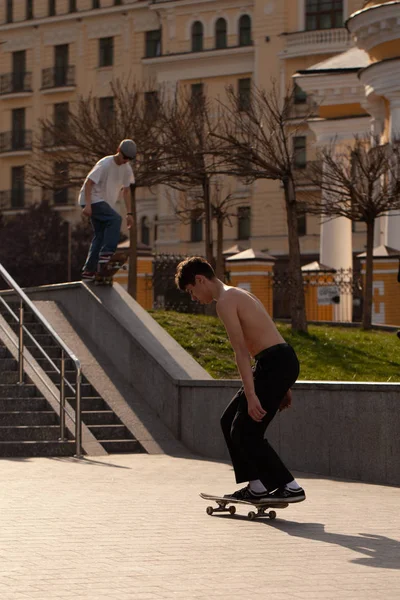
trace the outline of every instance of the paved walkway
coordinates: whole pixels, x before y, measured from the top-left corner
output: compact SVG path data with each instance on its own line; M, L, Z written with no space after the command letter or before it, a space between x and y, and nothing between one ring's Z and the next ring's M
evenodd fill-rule
M200 491L223 493L235 489L231 467L222 463L165 456L134 455L114 456L78 461L71 459L2 459L0 465L0 600L38 599L43 600L114 600L215 599L240 600L249 598L323 600L361 599L394 600L400 598L400 489L298 476L308 492L308 501L278 513L278 519L251 522L246 519L219 515L210 517L205 513L206 503L197 496Z

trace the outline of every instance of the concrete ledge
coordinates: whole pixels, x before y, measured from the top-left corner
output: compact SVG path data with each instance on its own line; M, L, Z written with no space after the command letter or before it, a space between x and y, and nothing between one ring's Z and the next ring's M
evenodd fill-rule
M55 300L106 357L117 374L129 384L140 399L151 407L176 438L194 453L213 459L224 459L228 458L219 423L223 410L240 386L239 380L213 380L118 284L111 288L94 288L81 284L49 286L28 291L31 299ZM329 476L340 477L376 483L400 485L400 383L372 383L303 381L295 384L293 407L277 416L268 431L268 438L291 469Z

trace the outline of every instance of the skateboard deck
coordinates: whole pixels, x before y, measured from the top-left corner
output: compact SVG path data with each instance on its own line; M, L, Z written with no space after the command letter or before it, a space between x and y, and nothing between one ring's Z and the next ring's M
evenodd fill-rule
M282 509L286 508L290 505L287 503L276 502L276 503L266 500L258 502L253 502L241 500L237 500L208 494L200 493L200 497L206 500L210 500L216 502L218 506L216 507L208 506L205 512L209 515L219 512L228 512L233 516L236 512L235 504L241 504L256 507L257 512L249 510L248 517L251 521L261 516L268 516L271 520L275 519L277 515L275 510L267 510L271 508Z
M121 269L127 269L126 263L129 257L129 251L125 250L116 250L107 263L99 263L97 272L94 281L95 285L113 285L113 278L116 273Z

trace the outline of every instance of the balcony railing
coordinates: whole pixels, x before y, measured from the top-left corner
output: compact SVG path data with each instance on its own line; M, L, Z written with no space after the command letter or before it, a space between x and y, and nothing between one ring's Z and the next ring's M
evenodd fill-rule
M32 73L28 72L14 73L10 73L4 74L0 76L0 95L28 92L32 92Z
M43 189L42 195L42 199L47 202L51 205L56 206L69 206L73 205L77 203L78 192L77 188L73 187L63 187L58 189Z
M23 208L31 202L32 198L32 190L25 188L15 188L17 189L6 190L0 191L0 210L5 210L18 209Z
M350 34L346 28L337 28L333 29L329 29L295 32L283 34L285 38L285 48L281 55L285 58L289 58L317 54L343 52L354 45Z
M75 86L75 66L66 66L64 67L55 67L47 68L42 70L42 89L46 90L47 89L62 87Z
M14 152L19 151L28 151L32 150L32 130L18 130L14 131L4 132L0 133L0 153Z

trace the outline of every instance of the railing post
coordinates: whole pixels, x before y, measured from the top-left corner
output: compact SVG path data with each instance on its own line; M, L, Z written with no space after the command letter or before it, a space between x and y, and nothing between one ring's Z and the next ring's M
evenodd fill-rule
M60 441L66 441L65 430L65 381L64 383L65 375L65 353L63 349L61 351L60 378Z
M75 456L79 458L82 457L82 433L81 410L81 370L82 369L78 368L76 376L76 384L75 397L76 401L75 412L75 431L76 447L76 451Z
M24 313L23 302L24 301L20 300L19 317L19 331L18 338L19 342L18 347L18 361L19 373L18 384L23 386L24 382L24 342L23 337L24 317Z

